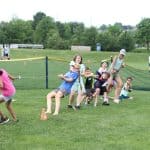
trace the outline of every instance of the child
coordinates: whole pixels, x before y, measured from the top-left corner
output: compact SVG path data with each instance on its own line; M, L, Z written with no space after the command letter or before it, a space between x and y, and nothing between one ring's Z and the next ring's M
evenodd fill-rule
M105 61L101 61L99 69L96 71L96 76L97 74L99 78L101 76L103 72L107 72L108 68L108 62L104 60Z
M133 99L133 97L129 97L128 95L130 91L131 93L132 88L131 90L132 86L132 83L131 83L133 79L132 77L127 77L127 78L126 82L125 82L120 94L119 98L120 100L127 99Z
M95 99L94 106L98 105L97 104L100 93L101 83L100 84L101 80L100 82L102 74L106 72L107 71L108 63L107 61L102 61L100 64L100 66L98 70L96 72L96 76L98 77L95 78L96 80L94 84L95 94L94 92Z
M75 82L78 77L79 68L80 68L79 64L75 64L69 69L71 70L64 75L62 74L58 75L59 78L63 80L62 84L56 89L52 91L49 94L48 92L47 99L47 109L46 113L52 113L52 98L55 98L55 113L54 111L53 115L58 115L60 108L60 101L63 96L69 94L72 86L74 82Z
M103 105L109 105L107 94L107 86L108 82L107 82L110 76L110 73L106 72L103 72L100 78L99 77L95 79L97 80L94 84L95 94L94 92L95 99L94 106L96 107L97 106L98 98L98 97L100 94L104 96L104 100Z
M85 104L89 104L93 97L94 89L92 89L93 87L93 79L94 75L91 71L90 68L86 67L84 77L85 75L85 87L86 91L85 96Z
M0 96L0 103L4 102L6 103L6 107L11 115L14 121L17 121L17 119L14 111L12 107L12 99L16 92L16 90L12 82L12 80L17 79L17 78L10 75L3 69L0 69L0 90L2 94ZM7 119L8 121L6 122L10 121L6 118L8 117L4 117L1 111L1 123L6 121Z
M123 66L124 68L124 58L126 54L126 50L125 49L121 49L119 55L114 57L113 60L113 61L110 67L109 72L110 70L110 75L108 89L110 85L111 87L112 85L112 83L115 82L115 91L114 102L118 104L119 102L119 97L121 90L121 89L123 85L123 83L119 74L119 70L120 71Z
M83 64L83 60L82 56L78 55L77 55L72 59L74 60L70 62L70 65L75 63L80 65L79 75L77 80L76 80L71 88L71 92L69 96L69 101L68 108L73 108L73 105L72 107L75 97L76 93L77 95L76 102L76 106L74 106L78 109L80 108L80 104L84 97L85 91L86 93L83 80L83 78L85 70L85 65Z

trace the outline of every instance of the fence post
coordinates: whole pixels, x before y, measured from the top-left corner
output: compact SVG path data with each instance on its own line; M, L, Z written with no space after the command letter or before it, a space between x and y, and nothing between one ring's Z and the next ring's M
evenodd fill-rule
M45 60L46 72L46 89L48 89L48 56L46 56Z

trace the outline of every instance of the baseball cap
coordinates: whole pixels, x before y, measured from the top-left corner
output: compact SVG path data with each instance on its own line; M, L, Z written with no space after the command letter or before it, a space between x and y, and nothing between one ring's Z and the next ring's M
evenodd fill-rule
M126 54L126 50L125 49L121 49L120 51L120 55L121 54L125 56Z

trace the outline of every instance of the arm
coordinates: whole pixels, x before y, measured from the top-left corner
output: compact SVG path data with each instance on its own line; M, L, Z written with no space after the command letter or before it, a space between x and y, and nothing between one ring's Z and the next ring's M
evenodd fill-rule
M15 79L19 79L19 77L15 77L9 74L8 73L9 80L10 78L13 82Z
M0 91L3 87L3 83L0 77Z
M113 59L110 69L111 74L112 73L116 73L114 71L114 66L117 59L117 57L116 55Z
M75 79L71 78L67 78L65 75L61 74L57 76L59 77L59 78L66 81L67 82L71 82Z

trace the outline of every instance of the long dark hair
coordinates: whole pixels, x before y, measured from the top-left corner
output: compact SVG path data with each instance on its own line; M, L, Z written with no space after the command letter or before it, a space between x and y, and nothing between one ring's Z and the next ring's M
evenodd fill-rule
M0 70L0 76L4 73L2 72L4 71Z
M76 59L78 56L81 58L80 64L82 64L82 56L80 55L75 55L73 59L74 63Z

